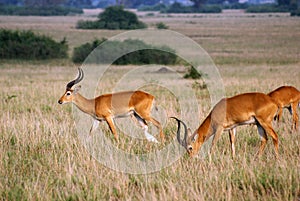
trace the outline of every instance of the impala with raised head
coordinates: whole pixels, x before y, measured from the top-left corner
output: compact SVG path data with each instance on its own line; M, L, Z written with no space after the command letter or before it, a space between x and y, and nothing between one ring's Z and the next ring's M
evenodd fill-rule
M236 126L251 124L257 124L258 132L261 138L261 142L258 155L262 154L268 139L267 134L272 137L275 150L276 158L278 157L278 137L272 126L272 121L276 114L278 109L276 104L268 95L261 93L246 93L223 99L217 103L203 122L196 131L192 135L184 122L174 117L178 123L177 138L179 142L187 151L190 156L193 156L198 153L203 143L213 135L213 138L210 150L211 152L212 150L223 131L228 130L231 144L232 157L235 157L235 150L234 145L236 130ZM180 136L180 126L181 122L184 126L185 129L183 141Z
M287 108L292 116L293 118L293 122L292 129L298 130L298 123L299 119L297 111L298 105L300 108L300 91L295 88L296 87L290 86L281 86L268 94L275 102L278 105L279 109L278 115L276 117L278 123L282 115L283 109L283 108Z
M92 99L88 99L84 97L79 93L80 86L76 86L72 89L73 86L78 83L83 79L84 75L82 68L78 68L79 73L77 78L69 82L66 86L66 91L58 101L59 104L69 103L70 102L76 105L81 111L90 115L94 118L94 122L90 130L90 134L98 128L99 122L103 120L107 122L108 125L116 140L118 140L118 136L114 122L114 118L117 118L131 116L137 119L137 120L143 129L146 137L148 141L158 142L155 137L148 133L148 128L147 121L152 122L159 130L160 136L162 141L164 140L164 136L160 122L159 122L150 115L154 102L154 96L148 93L141 91L126 91L115 93L101 95L97 97Z

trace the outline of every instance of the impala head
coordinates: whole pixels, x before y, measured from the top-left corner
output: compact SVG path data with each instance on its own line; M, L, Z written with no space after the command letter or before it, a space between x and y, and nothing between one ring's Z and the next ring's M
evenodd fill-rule
M181 145L187 150L188 154L192 157L197 154L199 149L200 149L201 145L201 144L196 142L198 135L192 135L191 130L187 128L186 124L182 121L175 117L170 117L173 118L176 120L177 120L178 126L177 135L177 139L180 145ZM183 124L184 128L184 138L182 139L181 140L180 133L181 123Z
M58 101L59 104L63 104L65 103L72 102L75 96L79 90L80 88L80 86L76 86L73 90L72 88L75 84L79 83L83 78L84 77L83 70L80 68L78 68L79 73L76 79L73 80L69 82L66 86L66 90L64 94L62 96Z

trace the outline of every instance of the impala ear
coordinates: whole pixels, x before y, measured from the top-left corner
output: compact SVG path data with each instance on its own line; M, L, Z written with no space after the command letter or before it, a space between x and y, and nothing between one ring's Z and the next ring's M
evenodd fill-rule
M186 143L189 144L190 144L192 139L191 140L192 134L192 132L190 128L188 128L187 131L187 136Z
M76 86L74 88L74 92L72 93L76 94L81 88L81 85Z
M191 136L192 134L192 132L190 128L188 128L188 136Z

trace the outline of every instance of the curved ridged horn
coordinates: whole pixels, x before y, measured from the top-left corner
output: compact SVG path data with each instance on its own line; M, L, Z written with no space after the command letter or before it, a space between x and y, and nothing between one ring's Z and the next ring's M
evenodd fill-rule
M187 149L187 140L188 130L186 124L182 121L175 117L169 117L175 119L177 121L178 125L177 135L177 139L180 145L181 145L185 148ZM180 123L182 123L184 127L184 136L183 140L181 140L180 135Z
M80 68L78 68L78 73L79 73L76 79L73 80L68 83L66 87L67 90L71 89L73 86L74 85L78 83L83 79L84 75L83 70Z

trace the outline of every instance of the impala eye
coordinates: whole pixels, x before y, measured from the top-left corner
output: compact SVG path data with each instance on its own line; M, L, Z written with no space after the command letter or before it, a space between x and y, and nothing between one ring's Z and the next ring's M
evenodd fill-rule
M71 95L71 92L69 90L66 94L67 96Z

